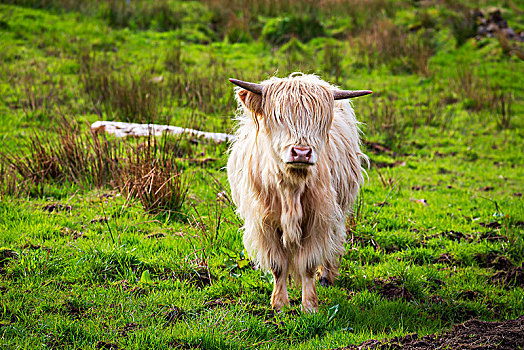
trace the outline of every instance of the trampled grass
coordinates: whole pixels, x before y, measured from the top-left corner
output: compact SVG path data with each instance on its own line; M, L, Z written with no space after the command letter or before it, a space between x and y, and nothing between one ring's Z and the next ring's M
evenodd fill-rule
M219 12L215 2L172 2L175 10L186 14L172 27L163 28L161 22L137 22L132 11L116 22L95 11L63 5L68 11L0 5L0 132L2 157L0 177L0 346L7 349L196 348L209 349L284 348L337 348L371 339L388 338L415 332L420 335L438 333L466 319L505 320L524 314L524 287L523 121L523 65L516 55L505 53L497 38L467 38L459 44L447 14L462 12L443 1L417 8L406 4L393 8L384 1L365 2L385 9L369 18L389 24L346 23L342 17L318 15L325 32L306 42L295 40L276 48L262 38L262 27L277 14L264 7L265 15L244 28L210 20ZM361 191L358 215L348 219L347 253L342 259L341 274L333 287L318 289L321 310L313 315L300 312L300 288L293 286L290 291L291 308L276 314L269 305L272 283L270 275L253 267L243 250L239 219L228 196L229 186L226 178L227 144L216 145L202 140L181 139L168 147L159 147L154 156L172 162L169 166L156 160L140 163L181 173L187 191L178 204L151 211L147 204L163 194L155 189L145 201L104 178L59 176L36 181L29 176L13 170L12 163L31 154L31 138L55 155L64 139L56 129L66 117L74 124L70 131L89 136L87 123L102 119L151 120L210 131L231 132L235 107L229 77L258 81L277 73L280 77L294 70L315 72L347 89L373 89L373 96L353 100L364 134L366 152L370 157L369 178ZM370 35L364 31L371 28L376 41L384 37L410 44L392 55L393 46L356 45ZM504 7L503 15L517 32L524 28L517 5ZM143 139L124 140L120 165L140 149ZM82 76L85 53L107 66L97 66L96 75ZM281 10L310 15L313 4L297 9L292 1L283 3ZM145 167L127 176L149 180ZM90 174L93 158L86 157L79 165ZM150 91L155 104L137 104L134 97L146 99ZM99 142L118 142L109 136L98 135ZM86 90L86 77L97 83ZM25 3L26 7L40 7L39 1ZM67 164L66 159L55 159L53 164ZM394 30L380 37L380 30ZM425 33L414 30L421 24ZM88 154L89 147L77 147Z

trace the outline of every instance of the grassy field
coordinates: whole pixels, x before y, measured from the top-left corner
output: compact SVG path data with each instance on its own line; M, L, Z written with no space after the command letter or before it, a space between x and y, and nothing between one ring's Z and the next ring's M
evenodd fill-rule
M491 36L477 35L484 19L496 18L495 8L517 35L524 30L522 2L477 0L466 6L443 0L418 2L379 0L354 2L278 1L69 1L0 1L0 345L1 349L143 349L190 348L213 349L280 348L301 349L332 348L409 334L435 334L469 319L510 320L524 314L524 100L524 45L516 38L507 38L501 29ZM300 287L290 288L291 307L278 314L271 309L272 275L254 268L243 251L241 223L231 202L225 168L228 145L182 137L115 139L102 133L90 133L89 123L99 120L166 123L209 131L232 133L236 108L229 76L254 82L296 71L312 72L346 89L372 89L375 94L353 101L371 164L355 210L347 221L347 253L342 259L341 274L333 287L318 287L320 306L317 315L300 312ZM474 14L475 7L483 11L484 18Z

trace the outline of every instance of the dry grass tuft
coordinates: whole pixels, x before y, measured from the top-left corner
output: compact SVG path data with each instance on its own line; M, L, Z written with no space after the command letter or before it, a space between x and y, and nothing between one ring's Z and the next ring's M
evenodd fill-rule
M144 122L152 123L159 120L161 110L162 92L161 88L158 83L154 81L150 75L145 73L141 73L136 76L129 72L123 73L113 69L114 63L105 58L96 57L87 50L79 57L80 65L80 79L96 113L100 115L106 114L110 117L116 116L123 121Z
M400 68L412 72L424 75L430 75L428 62L433 53L432 39L430 30L422 30L417 33L407 33L401 28L397 26L389 19L383 19L374 23L370 29L354 39L358 51L359 61L365 63L370 68L376 67L377 65L385 63L394 63Z
M13 153L0 153L0 195L13 195L30 194L42 196L46 185L58 182L73 182L84 188L103 187L120 190L129 198L137 198L142 204L145 210L155 214L163 212L178 212L185 201L188 185L183 174L176 165L175 158L180 155L178 148L180 138L163 137L160 142L152 136L144 143L138 143L134 140L124 140L108 139L105 134L98 134L92 131L81 132L77 124L70 123L65 116L60 116L54 134L33 134L28 143L26 156Z
M56 105L59 86L52 81L50 77L44 81L38 81L36 78L36 72L26 72L21 81L19 94L22 97L19 102L26 114L30 114L40 110L45 111L49 111Z
M164 89L164 94L169 102L181 107L187 108L194 111L202 112L207 114L230 115L234 113L233 107L235 104L233 90L225 76L242 76L246 73L238 70L232 67L227 66L224 60L212 54L207 57L207 65L209 69L203 71L194 67L186 66L177 48L173 48L167 51L165 65L173 72L166 77Z
M291 16L319 18L324 17L331 18L335 12L340 18L347 18L347 32L354 34L367 28L378 19L386 15L392 15L403 3L399 1L379 0L366 0L356 1L332 0L322 1L308 0L304 1L292 0L273 1L265 0L244 1L236 0L203 0L213 14L211 27L220 39L230 36L230 33L241 31L256 38L261 34L264 23L260 23L260 18L280 17L284 19Z
M101 141L98 136L91 132L81 133L77 124L72 123L64 116L59 116L56 121L57 125L55 129L56 137L41 133L32 134L26 146L27 156L22 156L14 152L0 154L2 165L8 169L12 179L14 175L18 186L16 193L30 192L36 188L40 189L37 193L42 191L45 184L52 182L73 182L85 187L95 186L99 187L109 184L114 174L118 174L119 157L121 153L119 143L115 140L107 140ZM14 192L7 192L14 195Z
M396 96L385 96L387 97L378 99L372 102L368 102L362 105L359 112L362 116L366 116L366 133L372 135L382 135L384 139L384 143L393 148L397 147L405 137L407 133L408 122L406 118L404 109L400 109L396 107Z
M109 26L116 28L128 27L141 30L150 29L161 31L173 30L180 27L182 18L186 14L176 7L168 0L142 1L108 0L92 0L88 1L66 0L3 0L2 3L13 4L19 6L25 6L40 9L45 9L63 11L74 11L82 13L84 15L97 16L106 21Z
M162 151L166 149L159 145L157 139L150 136L146 142L135 145L134 154L127 159L122 174L115 179L119 183L118 187L129 197L138 198L145 210L153 214L169 212L177 212L182 206L186 198L188 186L180 170L179 171L173 155ZM163 138L161 142L163 142L165 147L167 138Z
M485 73L481 76L477 75L471 66L463 64L458 66L457 73L450 80L450 85L459 96L469 110L478 111L485 109L495 113L497 120L497 126L500 128L509 128L513 114L512 106L514 99L514 94L501 92L499 88L491 86L488 73Z
M501 47L503 54L508 55L506 56L516 55L520 60L524 60L524 47L521 43L516 40L509 40L505 32L501 30L499 30L495 33Z

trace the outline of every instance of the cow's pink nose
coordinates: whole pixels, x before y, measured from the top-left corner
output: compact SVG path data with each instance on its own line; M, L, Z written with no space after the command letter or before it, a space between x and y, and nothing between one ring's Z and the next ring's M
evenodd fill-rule
M291 156L292 162L304 162L309 163L312 155L312 151L311 147L292 147L291 150Z

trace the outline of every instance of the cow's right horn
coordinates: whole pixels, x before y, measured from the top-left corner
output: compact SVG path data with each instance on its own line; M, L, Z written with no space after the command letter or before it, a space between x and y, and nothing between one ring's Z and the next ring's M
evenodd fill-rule
M372 91L368 90L357 90L353 91L345 90L334 90L333 93L334 100L346 99L351 98L367 95L372 93Z
M261 95L263 86L260 84L250 82L246 82L241 80L230 78L229 81L234 84L247 90L256 94L257 94Z

